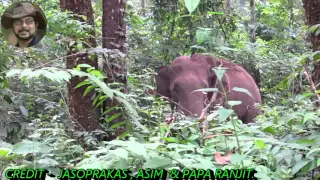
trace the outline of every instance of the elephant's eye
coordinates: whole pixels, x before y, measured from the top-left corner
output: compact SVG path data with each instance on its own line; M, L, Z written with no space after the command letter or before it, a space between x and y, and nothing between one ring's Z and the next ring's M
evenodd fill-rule
M175 84L172 90L173 93L178 93L179 91L180 90L181 90L179 86L176 84Z

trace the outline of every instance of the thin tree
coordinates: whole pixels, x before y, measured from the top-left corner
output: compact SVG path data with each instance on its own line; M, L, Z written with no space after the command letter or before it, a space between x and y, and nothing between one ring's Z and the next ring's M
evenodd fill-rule
M124 54L126 51L124 44L126 36L126 27L124 22L124 18L125 4L124 0L103 0L103 24L102 28L103 48L112 49L117 49ZM127 81L126 77L125 62L114 59L108 59L108 63L105 63L103 68L106 73L108 77L105 83L120 83L125 86ZM119 105L119 103L114 100L112 102L109 98L105 104L105 108L111 108ZM124 119L122 115L121 115L112 122L118 122ZM114 110L109 113L109 115L113 115L121 112L117 110ZM122 92L125 90L122 88Z
M85 77L80 78L78 77L73 77L68 85L68 105L70 114L72 118L76 124L78 129L83 130L91 131L97 129L99 122L100 114L95 110L91 100L92 92L83 97L83 95L87 87L88 86L83 86L79 88L75 88L76 85L83 81ZM79 16L74 16L74 18L80 21L85 22L90 25L94 26L93 10L92 7L91 0L60 0L60 8L63 10L67 10L71 12L76 15L83 15L87 17L86 21ZM97 58L90 59L87 53L77 54L75 49L76 44L75 44L68 48L67 68L70 69L75 68L79 64L88 64L96 68L98 67ZM96 47L95 34L93 29L90 33L89 31L90 37L85 39L84 48L92 47Z

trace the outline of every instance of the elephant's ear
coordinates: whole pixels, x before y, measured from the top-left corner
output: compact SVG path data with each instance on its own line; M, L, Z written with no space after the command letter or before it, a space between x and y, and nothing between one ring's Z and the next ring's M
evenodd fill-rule
M161 95L166 97L171 98L171 95L169 89L170 81L170 77L169 70L167 66L163 66L163 67L158 68L154 71L158 74L155 76L157 92Z

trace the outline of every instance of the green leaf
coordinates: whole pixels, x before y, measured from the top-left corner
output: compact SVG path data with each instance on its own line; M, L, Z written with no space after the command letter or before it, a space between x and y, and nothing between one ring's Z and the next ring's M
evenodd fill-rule
M190 14L196 9L200 2L200 0L184 0L185 4L185 5L187 8Z
M227 69L220 68L218 69L214 69L214 71L216 74L219 81L221 82L223 76L226 70Z
M312 54L312 55L314 62L318 62L316 61L320 60L320 51L317 51ZM319 30L320 32L320 27Z
M207 118L208 121L211 121L220 114L219 113L218 111L214 111L214 112L208 115Z
M124 158L120 158L115 162L114 169L127 169L128 165L127 160L123 159Z
M315 33L319 28L320 30L319 26L320 28L320 24L317 24L312 26L308 29L308 33Z
M103 77L103 76L100 71L96 70L92 70L90 73L90 74L95 76L99 78Z
M113 129L117 128L123 125L127 124L127 122L125 121L121 121L123 122L119 122L115 124L114 124L109 128Z
M233 112L233 110L232 109L228 109L223 108L219 109L219 121L221 122L226 121L226 120Z
M67 82L71 79L71 75L66 71L57 71L54 73L54 77L53 80L60 82L64 81L63 80Z
M91 66L92 65L84 64L78 64L76 68L95 68Z
M269 153L267 156L267 160L268 158L267 163L269 168L274 171L275 170L277 166L277 162L274 154L273 153Z
M94 100L92 104L96 107L98 107L98 105L95 104L97 103L98 100L99 100L99 97L100 95L97 95L94 99ZM95 105L96 105L96 106Z
M220 91L216 88L204 88L202 89L195 90L192 92L199 92L197 91L204 92L218 92Z
M239 105L243 102L239 101L229 101L227 102L230 106Z
M114 114L106 120L106 123L109 123L123 114L119 113L115 113L117 114Z
M300 161L295 164L292 168L291 175L294 175L301 170L304 166L308 164L311 160L308 160L304 159Z
M269 126L265 128L264 127L263 131L266 132L270 133L274 135L276 133L273 127L271 126Z
M154 150L152 151L157 150L157 148L161 145L163 144L160 143L145 143L142 145L146 146L144 147L150 150Z
M315 31L315 36L319 36L320 34L320 29L319 26L316 32Z
M6 157L6 155L12 152L12 150L8 148L0 148L0 156L5 157Z
M167 137L169 138L164 138L162 139L170 143L174 143L177 142L176 138L172 137Z
M32 73L32 70L30 69L26 69L22 70L22 72L20 74L19 78L26 77L30 76L28 75ZM49 73L49 72L48 71L48 73ZM50 77L51 79L51 76Z
M109 109L104 111L102 115L106 115L107 114L113 110L117 108L119 108L119 106L114 106L110 108Z
M193 135L195 134L191 135L188 139L188 141L195 141L195 140L200 138L200 136L198 135Z
M85 15L81 15L81 16L85 22L86 20L87 22L87 17Z
M95 157L91 157L93 158L88 158L84 159L77 164L76 167L76 168L89 169L105 169L112 168L112 167L114 163L111 158L107 158L109 159L107 161L103 159L101 160ZM112 155L113 157L113 154L109 154Z
M246 159L246 156L244 155L236 154L232 154L231 159L232 164L237 164L242 163L240 162Z
M311 145L316 145L317 144L315 140L309 140L305 139L303 140L296 140L296 143L300 144Z
M96 87L91 85L89 86L88 86L83 94L83 98L85 96Z
M25 155L31 153L39 153L44 152L42 153L48 152L52 149L48 146L44 144L37 142L35 142L27 140L23 140L23 141L18 143L14 145L13 152L17 154L21 154Z
M78 77L88 76L88 73L77 70L72 69L68 69L69 73L73 75L71 76L80 76Z
M269 176L269 175L263 172L258 172L253 175L259 179L266 180L272 180Z
M307 122L307 121L316 119L317 117L316 113L312 112L309 112L305 114L302 122L300 123L303 124Z
M52 167L60 164L60 163L53 159L49 158L43 158L45 159L41 159L37 162L43 167Z
M138 155L145 157L147 157L147 151L145 147L141 144L137 142L129 142L131 143L126 142L127 146L127 150L132 152Z
M266 146L265 145L264 141L260 140L254 140L254 143L258 148L259 149L261 150L262 149Z
M160 156L155 156L157 157L154 157L147 159L148 160L144 163L143 168L144 169L149 168L153 169L157 169L165 167L167 167L172 164L172 160L168 158Z
M220 12L208 11L207 14L210 15L223 15L224 13L225 12Z
M208 41L210 37L210 31L206 30L198 29L196 31L196 36L197 44L199 44L199 45L203 43L204 42Z
M109 152L117 156L126 160L128 160L129 155L128 151L122 148L119 148L115 150L109 150Z
M250 92L246 89L237 87L234 87L232 90L245 93L252 97L253 99L253 97Z
M98 78L94 76L90 75L87 76L93 81L93 82L97 84L104 94L111 98L112 99L114 95L112 94L114 93L112 89L111 89L102 81Z
M307 153L306 157L309 158L310 155L311 157L311 154L315 153L316 154L320 154L320 148L316 148L311 150Z
M6 73L6 77L10 77L20 74L22 70L20 69L11 69Z

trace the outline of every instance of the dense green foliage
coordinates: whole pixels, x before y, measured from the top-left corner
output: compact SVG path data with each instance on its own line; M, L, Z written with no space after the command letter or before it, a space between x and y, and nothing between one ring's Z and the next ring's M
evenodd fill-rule
M120 59L126 59L128 63L128 94L124 94L100 80L106 75L99 69L89 68L87 72L80 71L80 67L89 67L85 63L73 69L66 69L63 57L67 54L66 45L76 42L70 36L76 36L80 51L86 50L80 45L92 27L72 19L69 13L60 11L58 0L36 0L45 12L49 23L46 37L41 41L43 49L29 49L22 51L9 45L0 37L0 118L0 172L4 180L4 170L8 168L45 168L57 173L59 167L94 168L128 168L135 173L141 168L165 168L169 170L173 168L255 168L259 179L305 179L311 176L311 170L320 165L320 109L314 110L314 94L305 76L306 66L309 74L313 67L312 62L320 59L319 52L311 53L308 43L305 39L308 28L305 24L301 1L273 0L266 2L256 1L255 10L255 22L251 22L249 4L241 4L239 0L234 0L234 6L229 12L224 0L209 1L177 0L158 0L148 1L143 8L138 0L128 1L126 6L127 40L127 56L115 51L101 49L102 0L94 1L95 25L98 48L90 49L90 53L98 55L99 63L105 62L104 53ZM168 105L161 99L147 93L150 89L154 89L153 68L170 63L178 55L190 55L192 50L203 52L230 59L236 63L241 64L253 74L260 73L264 114L258 117L255 125L251 126L245 125L236 119L232 111L223 108L209 113L208 120L211 126L205 135L216 135L201 144L203 137L197 123L181 115L176 122L168 127L163 122L169 111ZM100 143L91 133L85 132L73 131L67 106L66 83L74 76L87 76L87 80L77 86L90 85L84 95L94 90L101 94L92 100L98 106L108 98L118 99L125 113L127 132L114 141ZM111 130L123 124L106 125L116 118L116 114L102 120L100 129L104 131ZM220 153L226 155L228 151L232 151L231 160L225 165L213 154ZM252 43L251 30L256 28L256 40ZM0 3L0 14L7 7ZM227 135L228 131L234 131L234 136ZM232 117L232 121L226 121L227 117Z

